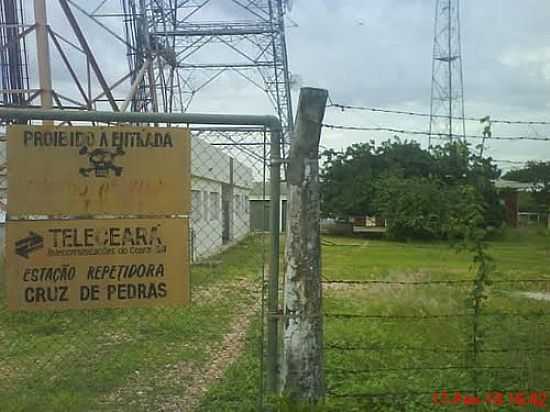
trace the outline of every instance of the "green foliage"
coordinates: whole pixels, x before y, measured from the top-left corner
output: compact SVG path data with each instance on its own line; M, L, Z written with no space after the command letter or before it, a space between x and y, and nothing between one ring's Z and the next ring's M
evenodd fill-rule
M267 404L272 408L270 409L279 412L327 412L332 411L328 405L325 405L323 401L313 403L291 399L285 396L279 396L272 399L268 399Z
M395 141L387 141L377 148L373 141L367 143L355 144L349 147L343 152L328 150L323 153L324 161L324 166L321 173L322 184L321 188L322 212L326 215L344 218L355 215L371 215L377 213L374 202L377 180L389 175L405 177L420 176L427 176L429 172L430 156L427 152L421 149L418 143L396 139Z
M484 341L484 331L481 324L481 315L483 304L488 298L488 289L491 284L489 276L495 269L494 259L487 252L487 245L484 240L486 236L486 231L484 227L484 211L479 198L479 194L473 187L464 187L460 193L462 201L459 206L461 212L454 215L450 218L448 231L454 239L461 239L457 245L459 250L465 250L472 254L472 267L475 271L471 292L465 301L466 313L472 314L472 323L470 349L468 359L471 368L480 367L479 359ZM476 392L479 386L477 370L472 369L472 379Z
M362 144L355 144L347 148L345 152L341 153L330 150L324 152L325 164L321 176L323 183L321 187L322 209L325 214L340 217L358 214L360 212L368 214L374 212L371 200L374 195L374 187L372 183L376 178L381 168L374 152L375 148L373 142Z
M504 213L498 199L495 187L491 180L499 176L499 171L490 159L484 159L472 153L466 144L458 143L435 147L431 152L424 150L415 142L401 141L397 139L375 147L374 142L353 145L341 154L329 149L324 154L325 160L321 178L322 213L327 216L342 218L357 215L383 215L389 224L388 232L391 237L399 239L439 239L447 237L448 220L461 211L455 206L462 203L460 194L464 188L469 187L479 195L475 198L477 206L483 209L483 225L499 227L503 220Z
M378 181L378 188L376 198L377 211L385 217L387 222L387 234L394 239L404 240L413 238L424 239L435 239L443 237L443 224L445 220L446 198L443 191L441 182L435 179L414 177L406 179L391 176Z
M486 209L486 204L480 191L472 185L465 183L450 184L435 178L416 178L402 179L394 177L389 177L379 181L379 186L376 199L379 212L383 214L387 220L387 233L390 238L399 240L420 239L463 239L470 238L480 233L486 234L485 227L488 223Z

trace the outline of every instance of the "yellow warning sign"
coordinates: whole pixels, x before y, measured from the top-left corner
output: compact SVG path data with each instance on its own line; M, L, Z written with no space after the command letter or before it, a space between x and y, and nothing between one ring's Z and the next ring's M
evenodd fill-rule
M89 216L99 214L159 215L188 214L190 210L190 143L189 130L182 128L119 127L67 127L15 125L8 128L8 214L13 216L30 215L58 215Z
M8 309L13 310L57 310L73 308L82 309L113 307L135 307L165 304L175 305L189 303L188 218L158 218L146 219L32 221L14 221L6 223L6 272Z

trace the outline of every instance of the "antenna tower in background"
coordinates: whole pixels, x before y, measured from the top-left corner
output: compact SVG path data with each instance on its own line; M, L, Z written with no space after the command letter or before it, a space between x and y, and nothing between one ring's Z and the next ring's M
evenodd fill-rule
M466 135L464 115L463 82L460 24L460 0L436 0L435 25L433 49L432 76L429 131L430 135L430 147L434 138L439 138L443 135L448 136L448 141L464 140Z

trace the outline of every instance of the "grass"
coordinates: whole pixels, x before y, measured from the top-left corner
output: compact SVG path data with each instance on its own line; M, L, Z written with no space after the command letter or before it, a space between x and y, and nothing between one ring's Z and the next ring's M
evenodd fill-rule
M263 266L262 252L263 244L260 238L251 238L211 259L215 263L193 267L191 273L193 305L186 307L165 307L141 309L116 309L31 313L7 313L2 296L0 303L0 410L5 411L147 411L160 409L162 404L181 394L186 386L209 360L208 348L220 343L235 317L235 306L249 305L260 298L259 294L234 286L236 281L248 279L251 284L259 280Z
M247 336L246 348L242 355L227 369L224 375L224 379L218 384L210 388L204 399L199 406L197 412L207 412L252 411L257 410L258 406L262 403L258 382L258 372L261 367L260 362L260 352L258 346L258 342L261 338L260 333L261 328L259 322L256 322L250 330Z
M320 411L396 411L461 410L460 406L434 407L431 399L434 391L460 389L466 394L476 386L479 392L516 389L539 390L550 388L550 363L547 350L550 346L550 302L527 299L522 292L545 292L550 290L550 239L546 231L506 231L491 241L489 250L498 265L493 280L547 278L549 282L537 283L522 282L498 283L491 287L482 311L481 328L484 333L481 352L476 363L471 360L472 320L464 303L470 292L468 284L380 284L358 285L325 284L324 294L327 400ZM192 380L192 374L209 363L208 348L219 343L235 318L234 304L259 298L232 286L239 279L257 279L263 263L260 241L251 239L192 269L194 302L190 307L130 310L70 311L58 313L11 314L0 308L0 403L2 411L109 411L160 410L163 403L177 396ZM444 243L409 242L401 243L359 238L330 237L323 248L323 277L328 280L365 280L422 281L472 278L471 256L457 252ZM261 323L255 320L248 332L245 349L225 371L223 378L212 385L198 407L198 411L253 411L258 404L261 359L259 355ZM202 299L209 292L218 291L215 299ZM280 410L290 410L283 402L277 404Z
M356 238L326 237L330 245L335 242L336 246L324 246L323 275L328 279L369 279L390 276L396 271L400 273L421 271L435 277L455 277L459 274L470 276L471 259L467 254L459 253L445 242L414 242L402 243ZM550 236L545 232L531 229L527 230L505 231L498 239L489 242L491 254L497 259L498 273L509 275L516 274L526 278L533 274L538 274L547 270L550 259Z
M446 284L410 285L389 284L351 285L326 284L324 289L326 382L329 395L319 411L383 411L472 410L458 405L446 407L432 405L432 396L435 391L460 389L465 396L477 388L480 394L493 390L507 391L519 389L536 390L550 389L550 361L544 348L550 348L550 302L527 299L518 292L550 290L550 239L547 232L535 230L503 232L489 244L490 254L495 258L497 269L492 275L493 280L547 278L549 282L539 283L520 282L496 284L490 288L488 300L484 303L480 327L484 333L481 352L476 363L471 359L472 321L465 303L470 291L469 284ZM471 256L456 251L443 242L433 243L419 242L401 243L360 238L327 237L323 250L323 277L327 280L354 280L375 279L401 281L421 281L472 278ZM210 390L201 410L225 410L230 411L253 410L254 392L250 385L249 372L257 367L255 347L251 346L226 374L226 378ZM222 399L241 399L244 403L237 405ZM506 404L509 410L541 410L526 407L515 409ZM485 404L481 410L503 410ZM450 315L446 318L434 318L430 315Z
M550 286L550 242L546 233L528 230L503 233L501 238L490 242L490 253L495 259L498 268L492 275L493 280L540 278L548 278L549 282L537 284L522 282L495 284L490 290L482 311L481 326L484 335L478 361L472 362L472 321L465 302L470 292L471 285L442 284L420 285L372 285L367 287L329 288L325 291L326 332L325 339L327 345L326 366L330 397L328 405L331 410L397 410L417 411L446 409L432 404L432 393L438 390L460 390L464 394L473 394L476 388L480 394L496 390L541 390L550 388L550 363L541 348L550 348L550 334L548 320L550 302L530 300L517 294L518 290L545 291ZM380 241L370 241L360 246L334 246L324 248L325 276L330 279L384 279L405 281L416 280L468 279L472 277L470 256L456 252L443 243L412 243L402 244ZM346 276L339 263L344 258L354 262ZM366 315L349 319L345 314ZM430 315L451 315L435 319ZM449 410L460 410L460 406L453 405Z

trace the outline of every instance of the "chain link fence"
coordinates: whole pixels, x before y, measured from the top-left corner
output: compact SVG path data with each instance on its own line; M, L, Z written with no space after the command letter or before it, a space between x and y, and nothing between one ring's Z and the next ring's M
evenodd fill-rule
M39 410L134 411L240 410L238 405L244 401L249 409L261 408L264 396L263 355L264 341L263 324L266 266L270 256L269 197L266 193L266 183L269 179L267 133L264 128L211 128L191 129L191 203L189 251L190 261L191 305L185 306L121 309L50 311L28 313L7 311L5 284L11 274L0 272L0 404L3 411ZM215 396L217 386L224 383L224 375L245 352L254 354L245 372L248 399Z

